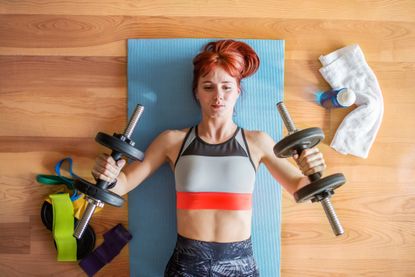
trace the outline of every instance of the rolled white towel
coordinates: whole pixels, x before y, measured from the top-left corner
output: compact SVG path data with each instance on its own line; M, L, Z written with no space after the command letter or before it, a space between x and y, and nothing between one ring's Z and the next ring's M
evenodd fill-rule
M338 128L332 141L330 146L342 154L349 154L363 158L367 158L371 147L379 130L383 116L384 110L384 106L382 94L378 81L374 73L367 63L360 47L355 44L337 50L329 54L319 58L323 66L320 71L325 80L334 88L344 87L349 88L356 93L356 101L355 103L358 107L349 113L344 119Z

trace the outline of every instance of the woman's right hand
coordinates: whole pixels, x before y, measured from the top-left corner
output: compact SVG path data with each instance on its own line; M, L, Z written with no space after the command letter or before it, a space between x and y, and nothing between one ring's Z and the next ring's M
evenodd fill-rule
M102 180L111 183L117 178L120 173L121 169L125 166L126 162L124 159L120 159L117 163L110 155L103 153L96 158L95 164L91 172L93 177L97 180Z

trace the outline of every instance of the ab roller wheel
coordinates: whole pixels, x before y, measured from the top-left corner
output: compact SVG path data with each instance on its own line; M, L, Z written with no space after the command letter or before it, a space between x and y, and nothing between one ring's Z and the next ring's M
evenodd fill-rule
M346 180L343 174L339 173L321 178L321 173L319 172L307 176L311 183L300 189L294 193L294 197L297 203L304 202L310 200L313 202L321 202L321 203L335 235L337 236L342 235L344 231L340 222L331 203L330 198L334 193L334 190L346 183ZM283 102L279 102L277 105L278 112L279 112L288 131L288 135L276 144L273 149L276 156L282 158L292 157L296 154L300 155L303 150L311 148L317 145L320 141L324 139L324 132L319 128L310 128L301 130L297 130Z
M103 207L105 202L106 203L113 206L119 207L123 205L124 199L118 195L108 190L110 183L99 179L96 185L82 179L77 179L74 183L75 188L86 195L86 200L88 204L82 217L76 226L74 233L74 235L77 239L81 238L97 206L98 207ZM123 134L115 134L111 136L101 132L97 134L95 140L100 144L112 150L111 155L116 162L124 156L132 160L138 160L142 161L144 158L144 154L135 147L135 142L131 140L131 136L144 110L143 105L137 105L137 106Z

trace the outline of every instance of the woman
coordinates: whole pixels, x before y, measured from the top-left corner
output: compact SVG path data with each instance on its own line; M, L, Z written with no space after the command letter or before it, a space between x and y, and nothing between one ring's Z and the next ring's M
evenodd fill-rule
M177 197L177 228L178 235L176 246L165 270L165 276L260 276L252 253L251 236L252 194L254 187L256 170L262 162L277 181L291 194L308 183L307 175L324 170L325 162L320 152L315 148L304 151L296 160L301 171L286 160L277 158L273 152L274 140L265 132L245 130L236 125L233 120L234 107L241 94L241 80L255 73L260 63L258 56L250 46L242 42L230 40L221 40L208 43L203 50L193 60L194 67L193 94L201 110L201 120L196 126L180 130L167 130L160 134L148 147L143 161L130 164L121 172L126 161L120 160L117 164L109 155L100 154L92 171L94 177L110 182L117 180L117 185L111 190L120 195L128 193L160 167L163 163L168 162L175 174Z

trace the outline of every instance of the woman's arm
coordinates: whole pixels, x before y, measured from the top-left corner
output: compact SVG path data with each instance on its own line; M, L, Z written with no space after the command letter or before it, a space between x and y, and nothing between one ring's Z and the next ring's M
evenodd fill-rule
M113 182L117 178L117 182L114 188L110 189L113 192L119 195L123 195L134 189L153 173L163 164L167 161L170 161L169 152L174 145L177 144L177 136L175 137L175 131L167 130L157 136L149 146L145 152L145 156L143 162L135 161L129 164L121 172L121 170L125 164L125 160L119 160L117 164L112 157L107 154L102 154L97 157L95 165L92 171L92 175L96 178L109 182Z

